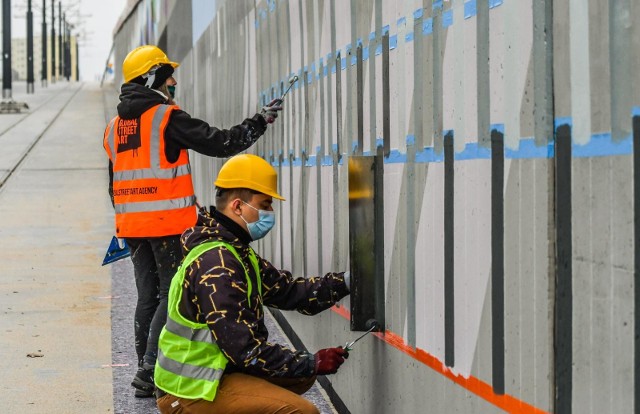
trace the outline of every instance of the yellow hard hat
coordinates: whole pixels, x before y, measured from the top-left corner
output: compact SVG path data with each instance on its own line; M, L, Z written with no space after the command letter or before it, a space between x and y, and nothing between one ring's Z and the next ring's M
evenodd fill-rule
M136 48L129 52L125 58L122 65L124 81L128 82L135 78L148 72L149 70L157 65L168 64L175 68L179 67L178 63L170 61L165 53L158 47L151 45L144 45Z
M224 164L220 170L214 185L219 188L229 189L236 188L247 188L270 196L280 200L286 200L277 193L277 172L267 161L260 157L250 154L240 154L231 158Z

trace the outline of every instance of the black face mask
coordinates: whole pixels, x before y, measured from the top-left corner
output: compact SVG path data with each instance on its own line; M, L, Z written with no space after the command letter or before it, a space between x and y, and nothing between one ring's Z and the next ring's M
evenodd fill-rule
M175 89L176 89L175 85L170 86L168 85L167 84L167 88L172 99L176 98L175 97Z

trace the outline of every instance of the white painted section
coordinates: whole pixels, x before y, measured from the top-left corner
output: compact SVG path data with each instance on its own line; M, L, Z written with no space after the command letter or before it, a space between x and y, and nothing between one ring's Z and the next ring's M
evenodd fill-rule
M401 186L397 184L402 181L404 166L403 164L386 164L384 178L384 210L385 220L384 224L385 244L385 255L384 259L385 269L385 293L398 288L393 288L388 283L393 279L390 274L397 273L397 269L392 268L392 262L394 241L396 230L397 214L401 197ZM386 306L390 307L392 303L387 303ZM389 299L387 294L387 300Z
M505 122L505 98L506 94L505 89L505 73L506 57L504 51L505 38L504 25L504 21L505 17L502 8L504 5L499 8L491 10L489 14L489 35L490 49L489 54L490 100L490 124L500 124Z
M464 30L462 35L464 44L463 65L464 70L463 74L464 86L463 113L464 129L462 134L456 133L454 144L456 151L459 151L458 143L461 139L464 143L476 143L478 140L478 106L489 104L485 102L478 102L478 81L477 58L477 19L474 17L463 21ZM454 15L454 27L460 22Z
M280 203L279 209L282 211L282 220L277 224L281 228L279 231L283 240L282 249L284 253L283 256L283 260L280 266L285 269L293 270L293 257L287 252L291 252L292 241L290 236L292 225L296 222L290 220L291 209L295 208L293 197L290 188L290 181L289 167L283 167L279 176L279 184L280 194L287 200Z
M520 138L520 104L522 101L522 91L520 88L521 83L520 79L526 75L526 68L523 74L519 59L523 55L529 56L530 51L522 47L520 40L520 30L521 20L506 17L503 22L505 35L504 40L504 90L505 94L504 101L504 148L517 149ZM508 1L503 6L500 12L507 16L519 16L522 2ZM529 10L532 7L528 5Z
M454 25L450 29L448 39L452 39L452 47L447 47L446 50L452 50L453 60L453 67L449 71L446 64L448 61L445 54L445 80L448 72L454 74L451 87L453 94L445 93L444 100L453 99L453 105L448 105L445 100L445 108L452 106L453 111L445 111L444 125L450 124L454 126L454 151L459 152L463 151L465 146L467 133L465 114L466 89L465 85L467 77L472 74L466 75L465 58L466 51L465 42L466 23L464 20L464 0L453 0L452 3ZM450 112L453 119L447 122Z
M333 174L331 166L325 166L321 168L322 182L322 188L319 194L323 202L322 203L323 207L321 211L323 226L322 241L324 248L323 253L322 274L331 270L333 249L328 248L333 245L334 235L334 230L333 226L334 220L335 208L333 196Z
M484 300L490 274L491 262L491 226L490 169L488 160L463 162L454 164L455 176L454 189L454 278L455 312L455 365L451 370L466 377L470 376L477 341Z
M416 346L426 351L440 360L444 362L444 348L445 344L444 333L444 238L443 206L444 202L444 163L433 163L428 166L427 178L421 210L416 213L419 217L419 224L417 235L415 263L416 273Z
M589 3L581 0L570 0L570 17L569 21L570 31L570 81L572 128L572 139L577 144L586 144L591 138L591 98L590 83L591 74L589 62Z

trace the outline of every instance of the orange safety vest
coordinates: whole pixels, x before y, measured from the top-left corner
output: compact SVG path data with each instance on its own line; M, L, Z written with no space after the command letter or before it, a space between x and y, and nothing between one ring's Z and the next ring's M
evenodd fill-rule
M186 149L181 150L177 161L170 164L165 155L165 140L164 133L172 111L180 108L175 105L164 105L160 104L149 109L138 118L127 120L117 116L110 122L105 131L103 145L113 165L113 187L115 210L116 236L120 238L125 237L157 237L180 234L186 229L195 225L197 218L196 203L190 168L188 153Z

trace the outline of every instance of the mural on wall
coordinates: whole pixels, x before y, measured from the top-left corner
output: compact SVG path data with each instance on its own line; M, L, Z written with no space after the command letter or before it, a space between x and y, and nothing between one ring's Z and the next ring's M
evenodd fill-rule
M286 98L283 113L251 151L265 157L278 169L281 189L288 201L278 205L278 227L255 247L299 275L349 268L348 163L351 156L377 157L383 165L380 225L384 234L384 268L385 332L367 340L331 382L352 412L375 412L390 400L399 404L393 412L416 412L427 403L437 412L547 411L573 404L574 411L629 412L634 396L633 310L639 300L630 293L633 282L633 214L634 152L631 119L640 115L638 74L630 69L638 59L638 8L626 2L569 2L497 0L376 0L160 1L142 0L133 20L120 31L119 42L158 42L182 65L176 73L180 106L219 127L232 126L284 91L292 75L299 76ZM345 299L332 315L319 317L319 324L308 324L291 313L282 317L312 350L347 337L350 302ZM205 205L214 204L211 180L222 161L194 155L192 161L198 199ZM364 389L377 389L375 398L364 398Z

